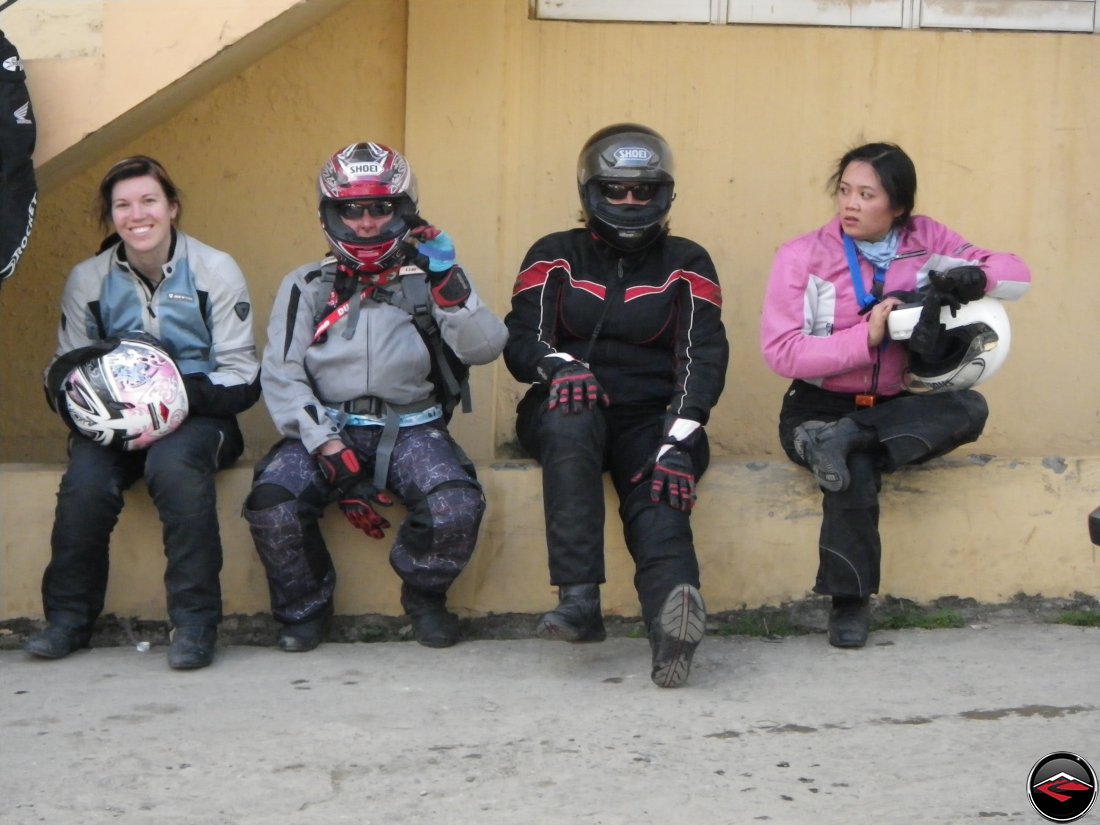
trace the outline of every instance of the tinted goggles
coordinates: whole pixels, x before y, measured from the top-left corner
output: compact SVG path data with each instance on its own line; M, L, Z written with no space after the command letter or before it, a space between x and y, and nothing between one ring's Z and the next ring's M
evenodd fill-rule
M366 214L373 218L388 217L394 214L397 210L397 203L387 200L374 200L359 202L343 202L336 205L337 214L342 218L348 220L358 220Z
M599 190L602 196L608 200L624 200L629 194L633 194L635 201L649 201L657 194L657 185L652 183L623 183L600 181Z

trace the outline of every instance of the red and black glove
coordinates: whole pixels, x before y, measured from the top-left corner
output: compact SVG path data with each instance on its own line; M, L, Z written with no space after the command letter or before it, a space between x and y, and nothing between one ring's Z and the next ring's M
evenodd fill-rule
M631 479L631 483L637 483L651 475L650 488L651 501L655 503L663 501L675 509L688 512L693 508L696 500L694 467L690 454L677 443L662 445L654 455Z
M447 309L464 305L472 293L472 287L462 267L455 265L442 274L431 272L427 273L431 293L437 306Z
M346 519L355 527L361 530L371 538L380 539L384 537L384 530L391 527L390 522L376 511L375 505L390 506L395 502L385 493L378 490L369 482L364 480L354 486L339 498L338 503Z
M339 493L337 500L342 511L349 522L372 538L379 539L384 537L383 531L392 525L374 509L374 505L390 506L395 502L385 493L377 489L368 478L354 448L346 446L339 451L330 455L317 454L316 459L324 477Z
M594 410L597 404L607 408L610 404L610 399L595 377L590 367L577 360L567 361L554 357L548 357L541 360L537 371L549 381L549 389L548 410L558 409L567 414L571 413L578 414L586 410Z

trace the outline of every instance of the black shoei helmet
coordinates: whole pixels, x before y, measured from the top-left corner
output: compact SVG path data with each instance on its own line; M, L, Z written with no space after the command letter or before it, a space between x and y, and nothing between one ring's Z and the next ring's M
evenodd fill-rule
M666 141L655 131L645 126L632 123L620 123L603 128L591 136L584 145L579 155L577 176L580 199L587 226L607 243L619 250L633 251L648 247L666 232L669 212L674 198L674 177L672 152ZM654 197L644 204L610 204L601 192L600 183L616 183L653 184L655 189Z

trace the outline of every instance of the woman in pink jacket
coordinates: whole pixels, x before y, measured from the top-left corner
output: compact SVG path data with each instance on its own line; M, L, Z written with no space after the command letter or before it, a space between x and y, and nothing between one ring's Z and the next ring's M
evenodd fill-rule
M912 214L917 187L914 163L898 145L872 142L848 151L839 161L830 182L837 216L824 226L782 245L775 256L763 308L760 337L763 355L771 370L793 381L783 397L779 426L780 443L790 459L813 472L823 492L823 517L819 541L819 566L814 592L832 597L828 640L836 647L863 647L869 634L870 596L878 591L881 553L878 498L882 473L939 456L980 437L989 411L983 396L971 389L920 395L906 393L902 380L908 357L902 345L889 339L887 317L901 301L891 294L934 287L951 302L964 303L987 296L1015 301L1030 286L1030 269L1015 255L978 248L933 219Z

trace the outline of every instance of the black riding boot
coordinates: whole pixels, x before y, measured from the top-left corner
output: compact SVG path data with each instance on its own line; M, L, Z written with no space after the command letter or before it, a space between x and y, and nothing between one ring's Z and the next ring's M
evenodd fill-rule
M411 618L413 636L420 645L437 648L450 647L460 639L460 627L458 617L446 609L446 594L422 591L403 582L401 592L401 602L406 614Z
M706 608L699 590L690 584L680 584L672 589L655 619L650 623L649 634L652 656L651 680L657 685L665 688L682 686L688 678L694 653L705 634L706 624Z
M875 430L862 427L849 418L842 418L834 422L807 421L794 430L794 449L814 474L819 485L826 490L833 492L845 490L850 482L850 474L847 464L848 455L853 451L870 449L879 443Z
M862 648L868 639L870 619L870 597L840 597L834 596L828 622L828 637L830 645L841 648Z
M559 586L559 604L554 610L546 614L540 619L536 634L542 639L576 642L593 642L602 641L607 637L602 617L599 588L599 584L577 584Z

